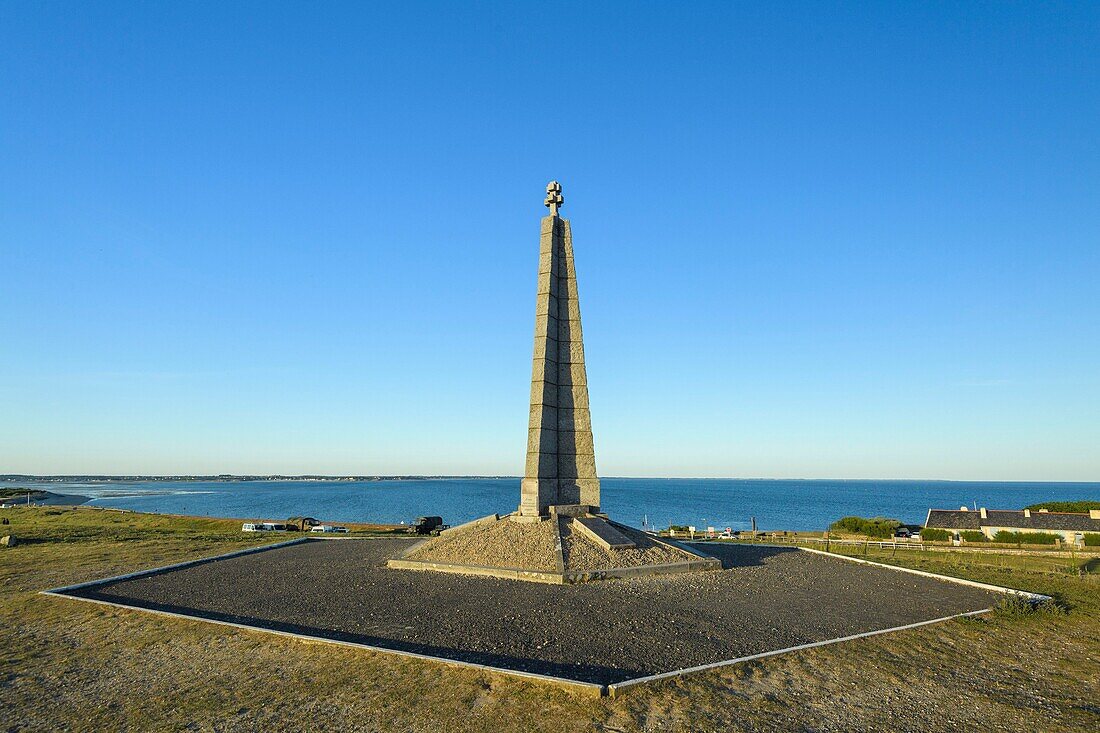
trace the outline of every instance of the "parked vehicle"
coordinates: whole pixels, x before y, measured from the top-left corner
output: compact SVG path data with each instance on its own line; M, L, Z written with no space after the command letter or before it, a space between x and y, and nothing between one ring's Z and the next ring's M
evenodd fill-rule
M261 522L256 523L242 523L242 531L247 532L284 531L287 531L287 525L283 523Z
M348 533L348 529L346 527L320 524L311 528L310 532L333 533Z
M449 526L443 523L442 517L436 516L423 516L417 518L415 522L407 528L407 532L411 534L422 535L437 535Z

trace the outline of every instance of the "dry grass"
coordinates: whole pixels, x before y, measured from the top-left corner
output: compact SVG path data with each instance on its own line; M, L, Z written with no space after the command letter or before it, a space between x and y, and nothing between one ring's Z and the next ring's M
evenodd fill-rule
M802 730L1095 730L1100 728L1100 591L1096 576L1081 577L996 559L987 552L972 562L899 551L894 558L878 558L1054 595L1064 612L1023 614L1016 609L979 620L952 622L738 666L634 690L618 700L598 700L551 687L376 654L38 595L40 589L231 550L274 538L243 536L236 522L43 509L0 510L13 523L4 529L29 542L0 552L0 731L196 730L201 731L292 730L557 731Z

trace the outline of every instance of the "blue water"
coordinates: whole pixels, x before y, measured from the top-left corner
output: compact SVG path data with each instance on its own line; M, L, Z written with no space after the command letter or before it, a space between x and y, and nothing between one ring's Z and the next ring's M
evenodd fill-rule
M923 523L929 508L957 508L965 504L1012 510L1037 502L1055 500L1100 500L1100 483L1017 483L983 482L715 479L651 479L603 478L602 483L602 508L618 520L640 527L645 516L651 525L686 524L746 529L754 515L760 529L817 530L844 515L887 516L909 523ZM276 520L303 514L331 521L396 523L424 515L441 515L451 525L496 512L505 513L517 508L519 493L519 478L483 478L398 481L330 482L292 481L220 482L167 482L39 484L47 490L93 497L92 504L143 511Z

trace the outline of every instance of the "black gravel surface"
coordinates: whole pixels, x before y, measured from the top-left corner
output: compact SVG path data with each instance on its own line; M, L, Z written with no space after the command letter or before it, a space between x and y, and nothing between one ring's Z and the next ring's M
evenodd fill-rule
M384 562L407 548L409 540L319 540L70 592L72 595L396 649L603 684L991 607L1001 595L975 588L784 548L708 545L706 550L723 560L725 571L559 586L520 581L384 568Z

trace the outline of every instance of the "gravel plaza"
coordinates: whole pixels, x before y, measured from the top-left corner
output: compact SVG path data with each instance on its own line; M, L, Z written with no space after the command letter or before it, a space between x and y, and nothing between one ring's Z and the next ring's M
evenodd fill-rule
M709 544L705 550L722 560L723 571L614 580L570 586L387 568L384 563L408 548L410 539L308 540L121 578L54 590L53 594L416 655L587 685L602 691L635 680L989 609L1005 596L1001 592L788 548Z

